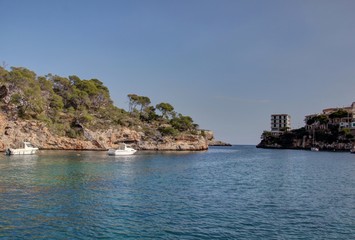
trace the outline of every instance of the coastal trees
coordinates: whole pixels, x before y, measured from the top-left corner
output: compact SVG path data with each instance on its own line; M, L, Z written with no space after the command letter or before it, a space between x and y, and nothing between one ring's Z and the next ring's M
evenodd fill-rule
M41 96L41 90L34 72L29 70L25 68L12 67L4 83L9 90L7 105L11 104L16 106L16 108L8 108L12 113L20 117L25 118L34 118L41 113L44 109L44 104L43 99Z
M342 109L338 109L338 110L330 114L329 117L331 119L340 118L344 118L349 116L349 114L346 110Z
M36 118L44 109L43 99L40 96L40 90L38 86L34 86L33 88L29 88L17 93L13 94L11 98L11 102L16 105L17 105L18 113L20 117L25 118L31 117L32 118Z
M47 74L47 79L52 82L53 86L53 91L62 98L63 103L65 108L69 108L70 106L70 102L71 90L72 92L70 81L66 78L55 75L53 75L49 74L48 76Z
M138 111L138 109L136 108L140 107L139 112L141 113L150 105L151 101L149 98L149 97L144 96L140 96L136 94L128 94L129 104L129 112Z
M146 130L147 135L151 136L155 134L158 138L162 136L175 136L183 132L196 133L198 125L194 123L191 117L183 115L174 111L174 107L169 103L163 102L152 107L150 97L133 94L128 94L129 103L128 106L128 112L113 105L108 88L98 79L80 79L77 75L73 75L66 77L50 74L43 76L38 76L32 71L28 69L19 67L12 67L9 71L0 66L0 103L1 110L11 118L35 119L44 122L53 130L58 134L66 135L72 137L79 137L83 135L82 126L89 128L103 128L114 125L118 125L136 128Z
M354 136L352 134L350 129L348 128L343 128L340 132L340 133L346 140L350 140L354 138Z
M160 103L156 105L156 109L157 109L162 113L162 117L168 119L166 118L173 117L174 111L173 113L174 109L174 108L171 104L162 102L163 103Z
M140 118L142 121L151 122L158 120L159 116L157 115L155 111L156 110L153 106L149 106L145 108L144 112L140 114Z
M170 122L173 127L178 130L183 132L184 131L192 131L197 129L198 125L194 124L192 118L189 116L185 116L181 114L178 114L178 116L173 118Z
M98 110L103 107L105 107L111 104L112 104L112 99L111 101L110 96L108 88L103 85L103 84L100 80L96 79L84 80L80 80L80 78L76 76L69 76L69 79L72 83L75 88L78 95L83 95L86 99L85 103L87 107L93 110Z
M150 105L151 101L149 98L149 97L144 96L140 96L138 102L139 100L140 110L141 114L143 111L144 110Z
M128 94L127 96L129 100L128 110L131 114L135 108L136 110L136 107L138 103L138 95L134 94Z
M194 123L190 116L185 116L181 114L174 111L174 108L171 104L164 102L158 104L154 107L150 105L151 101L148 97L142 96L135 94L128 94L127 96L129 100L129 111L132 116L138 117L142 120L148 122L159 120L159 125L158 130L164 135L176 135L177 132L191 132L195 131L198 127L198 125ZM161 114L160 117L154 110L158 110Z
M322 115L318 115L311 118L306 121L307 126L308 125L311 125L315 123L322 124L328 124L329 120L328 116L324 114L320 114Z
M269 131L263 131L262 136L261 134L261 139L267 139L273 136L271 132Z

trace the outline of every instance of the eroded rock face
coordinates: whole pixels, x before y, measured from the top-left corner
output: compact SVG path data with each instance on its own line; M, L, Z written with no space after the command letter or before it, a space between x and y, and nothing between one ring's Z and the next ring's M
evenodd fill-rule
M217 140L214 138L214 134L213 131L209 130L203 130L203 134L208 141L208 145L211 146L233 146L229 143L228 143L221 141Z
M166 150L181 151L185 150L190 151L198 151L208 149L208 142L207 138L200 135L183 135L176 138L168 137L162 137L157 140L143 138L145 134L125 127L115 128L111 128L103 130L94 131L84 128L83 139L78 139L66 137L58 136L52 133L43 123L35 121L9 121L2 115L0 115L0 151L5 151L7 147L16 148L20 147L23 141L28 141L41 149L54 150L105 150L117 147L119 142L129 142L134 143L135 147L140 150Z
M204 137L197 135L184 135L177 138L166 137L158 141L151 140L145 141L140 141L138 144L138 149L145 150L170 151L168 150L177 151L196 151L207 150L208 148L208 142Z

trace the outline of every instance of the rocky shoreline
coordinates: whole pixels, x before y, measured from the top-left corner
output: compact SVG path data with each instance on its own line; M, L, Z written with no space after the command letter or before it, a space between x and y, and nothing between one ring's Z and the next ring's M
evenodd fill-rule
M261 146L257 145L256 148L268 149L283 150L296 150L311 151L311 148L293 147L274 146ZM351 149L343 148L339 148L327 147L323 147L325 148L320 148L319 151L332 152L349 152L350 150Z
M273 149L281 149L302 150L311 150L313 144L310 139L302 139L304 140L297 139L293 139L292 143L290 144L285 144L283 145L272 142L271 141L263 140L257 145L256 144L256 148ZM347 143L336 142L330 143L326 143L318 141L314 143L315 148L316 146L320 151L337 152L348 152L352 149L353 145L351 142Z
M120 142L124 142L129 143L138 150L161 151L200 151L207 150L209 146L216 144L222 144L223 142L214 140L213 131L204 131L206 134L181 134L175 137L170 136L160 137L151 137L147 136L142 132L125 127L111 128L93 131L84 127L83 130L83 136L80 138L72 138L63 136L59 136L51 132L49 128L42 122L37 121L21 120L11 121L7 120L6 116L0 115L0 132L2 133L0 139L0 151L5 151L8 147L15 148L20 147L23 141L28 141L42 150L94 150L103 151L112 148L116 148Z
M220 141L216 140L218 141L213 141L209 142L209 144L207 145L212 146L223 146L227 147L232 146L232 144Z

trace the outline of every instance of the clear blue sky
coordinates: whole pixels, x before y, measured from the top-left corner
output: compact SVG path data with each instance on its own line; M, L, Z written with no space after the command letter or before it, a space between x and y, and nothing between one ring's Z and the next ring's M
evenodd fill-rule
M216 138L235 144L255 144L259 142L262 131L270 128L270 113L289 113L292 118L292 127L301 127L305 115L320 112L323 108L350 105L355 99L355 0L296 0L292 1L276 0L68 0L53 1L45 0L0 0L0 61L10 66L26 67L41 75L50 73L62 76L76 75L83 79L99 78L109 89L116 106L127 109L127 94L133 93L150 97L153 104L167 102L173 105L176 111L192 117L201 128L214 130Z

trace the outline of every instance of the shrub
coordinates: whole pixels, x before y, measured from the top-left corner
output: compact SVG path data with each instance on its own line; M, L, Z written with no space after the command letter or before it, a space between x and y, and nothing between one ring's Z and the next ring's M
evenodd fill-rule
M159 127L158 130L163 136L174 136L178 135L179 131L172 127Z

